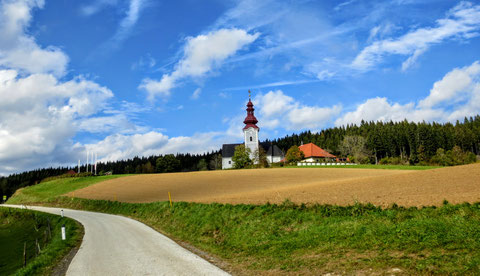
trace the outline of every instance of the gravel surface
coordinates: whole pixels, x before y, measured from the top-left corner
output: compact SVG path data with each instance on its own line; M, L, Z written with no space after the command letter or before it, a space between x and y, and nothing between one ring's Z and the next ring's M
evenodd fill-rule
M85 227L85 235L79 251L72 261L67 271L67 275L230 275L217 267L180 246L168 238L149 227L135 220L120 216L76 210L64 209L64 215L80 222ZM60 214L60 208L34 207L34 206L26 208L54 214Z

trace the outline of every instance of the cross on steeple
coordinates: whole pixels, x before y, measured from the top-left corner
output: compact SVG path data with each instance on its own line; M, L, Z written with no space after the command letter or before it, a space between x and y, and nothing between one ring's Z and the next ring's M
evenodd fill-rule
M248 90L249 96L249 100L251 97L251 92L252 91Z

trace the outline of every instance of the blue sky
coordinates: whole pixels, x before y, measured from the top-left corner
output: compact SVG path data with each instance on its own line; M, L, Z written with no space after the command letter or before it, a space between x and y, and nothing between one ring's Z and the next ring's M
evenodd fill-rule
M219 149L222 144L241 141L245 105L251 89L262 140L305 130L319 131L325 128L369 120L453 121L480 114L480 1L401 1L249 1L194 1L113 0L79 1L0 0L0 159L0 175L46 166L73 165L80 159L85 162L85 151L96 152L101 161L124 159L136 156L182 152L198 153Z

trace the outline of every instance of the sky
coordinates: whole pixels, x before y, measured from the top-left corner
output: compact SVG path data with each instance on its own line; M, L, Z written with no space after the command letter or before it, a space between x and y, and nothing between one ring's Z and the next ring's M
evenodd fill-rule
M454 122L480 113L480 1L425 0L347 1L193 0L88 0L82 1L0 0L0 176L38 168L76 165L79 159L84 165L87 151L97 153L99 161L111 161L141 156L175 153L202 153L220 149L222 144L242 142L245 110L250 89L260 132L260 140L277 138L307 130L317 132L326 128L369 121L401 121Z

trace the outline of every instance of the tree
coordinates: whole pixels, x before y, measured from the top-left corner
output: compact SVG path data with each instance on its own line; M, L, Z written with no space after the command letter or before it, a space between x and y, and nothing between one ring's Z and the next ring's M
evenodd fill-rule
M181 164L179 160L177 160L173 154L169 154L162 157L157 158L156 163L156 171L160 173L168 172L172 172L179 171L181 167Z
M268 167L268 163L266 153L264 149L260 146L253 154L254 160L254 164L258 165L258 166L263 168Z
M251 149L244 147L246 146L242 144L236 147L235 146L235 151L232 160L234 163L234 168L238 169L243 168L244 168L251 165L252 164L252 160L250 158Z
M300 150L298 146L295 145L295 146L290 147L287 152L285 158L287 163L295 163L300 161L304 159L304 153Z
M352 156L353 161L359 163L368 163L369 161L370 153L366 146L367 144L367 139L361 136L354 135L352 136L345 136L341 143L340 142L339 148L340 152L345 156Z
M207 163L205 159L202 159L198 162L197 167L199 171L204 171L208 170L207 165Z
M149 161L143 165L142 166L142 173L153 173L155 171L154 168L150 162Z
M222 169L222 158L221 154L214 154L212 158L209 163L209 168L212 170Z

